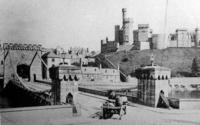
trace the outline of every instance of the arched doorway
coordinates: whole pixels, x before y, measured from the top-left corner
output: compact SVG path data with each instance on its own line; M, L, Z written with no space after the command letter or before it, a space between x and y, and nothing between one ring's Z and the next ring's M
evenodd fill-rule
M66 97L66 103L71 104L73 104L73 95L70 93L68 93Z
M161 89L158 100L157 105L158 108L169 108L170 107L168 99L165 97L163 89L162 91Z
M30 79L30 66L26 64L19 64L21 65L17 65L17 73L20 77L24 78L28 78L29 81Z

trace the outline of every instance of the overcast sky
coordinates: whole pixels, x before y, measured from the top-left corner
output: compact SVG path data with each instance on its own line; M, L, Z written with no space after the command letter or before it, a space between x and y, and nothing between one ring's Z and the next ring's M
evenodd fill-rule
M2 42L9 41L17 42L19 41L29 43L41 43L45 47L53 47L60 46L64 48L67 48L71 46L79 46L88 47L91 49L100 49L100 40L105 38L107 35L110 40L114 40L114 25L119 24L121 25L122 18L121 9L123 8L127 8L127 12L129 17L133 18L134 22L134 28L136 28L137 24L148 23L155 33L163 33L164 22L165 6L166 0L0 0L0 39ZM200 0L169 0L168 9L168 32L173 32L177 28L187 28L192 31L196 27L200 27Z

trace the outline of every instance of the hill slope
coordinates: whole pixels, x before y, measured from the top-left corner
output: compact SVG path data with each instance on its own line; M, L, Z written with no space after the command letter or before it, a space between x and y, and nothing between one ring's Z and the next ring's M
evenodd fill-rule
M124 51L113 53L115 54L109 55L105 55L110 61L116 65L120 64L120 69L126 74L131 74L134 70L136 68L140 66L141 65L146 65L150 64L150 57L153 52L155 58L155 60L154 58L156 64L170 68L172 71L172 76L181 76L179 75L186 76L190 76L193 58L200 56L200 49L198 48L166 48L168 49L160 50L142 50L144 51L133 50L129 52L124 52Z

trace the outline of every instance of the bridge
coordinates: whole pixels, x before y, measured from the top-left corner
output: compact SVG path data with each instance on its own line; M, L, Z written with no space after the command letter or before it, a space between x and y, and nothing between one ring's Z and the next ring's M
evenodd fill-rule
M3 53L4 58L3 77L4 82L3 83L4 88L9 84L11 84L15 86L23 91L27 94L31 95L35 99L40 101L38 102L42 102L45 104L50 104L52 103L51 94L51 83L47 84L40 83L35 81L36 77L36 75L38 79L42 79L42 63L45 67L45 64L41 57L42 52L41 51L41 45L29 44L22 44L4 43L3 45L4 55Z

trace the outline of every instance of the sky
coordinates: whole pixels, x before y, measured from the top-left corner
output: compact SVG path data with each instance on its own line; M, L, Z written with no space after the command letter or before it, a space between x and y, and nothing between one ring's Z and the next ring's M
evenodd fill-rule
M154 33L164 33L164 20L166 0L0 0L0 37L1 43L8 42L33 43L39 43L48 48L62 47L62 48L66 49L72 46L81 47L87 47L91 50L100 50L100 40L107 37L111 40L114 40L114 25L122 25L122 17L121 8L127 8L127 16L133 18L134 24L134 29L136 29L138 24L149 24ZM200 0L168 0L167 21L167 32L175 32L175 28L187 28L192 31L195 27L200 27Z

